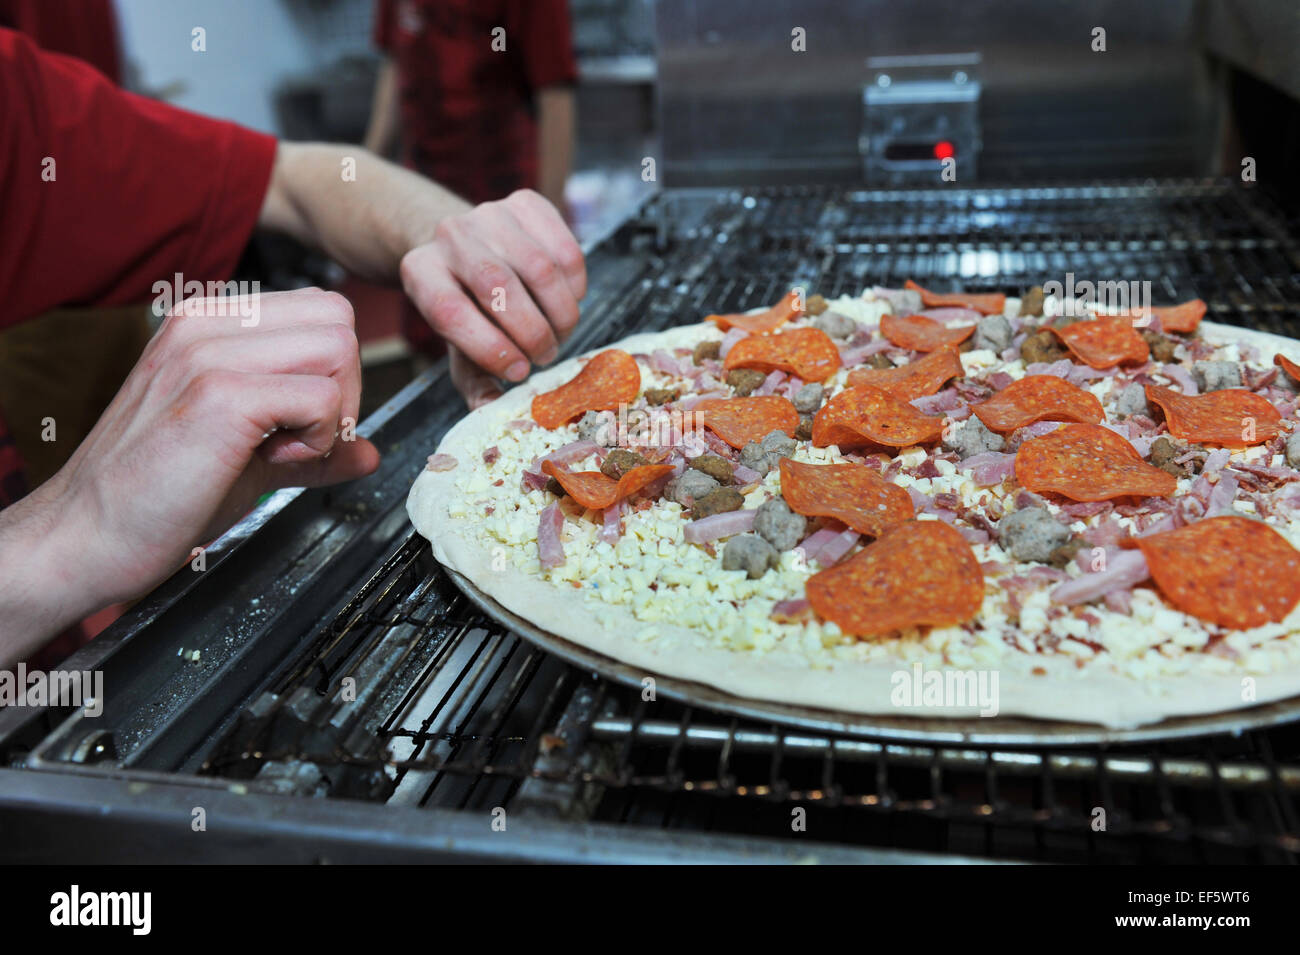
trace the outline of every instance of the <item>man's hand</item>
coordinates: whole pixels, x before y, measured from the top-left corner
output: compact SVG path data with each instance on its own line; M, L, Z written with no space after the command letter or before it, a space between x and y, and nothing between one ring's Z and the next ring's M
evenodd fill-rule
M0 664L19 658L86 613L145 592L190 560L192 548L211 540L251 508L260 494L276 487L326 484L366 475L378 467L379 453L366 439L340 440L341 422L357 420L360 394L360 368L351 307L340 295L314 290L259 295L257 325L243 326L249 315L222 299L188 300L170 315L92 432L55 476L22 501L0 513L0 574L9 584L0 595Z
M554 207L539 194L522 189L503 200L473 207L437 184L355 147L281 142L259 222L321 249L360 278L400 283L429 323L452 345L459 389L471 403L492 392L487 375L520 381L530 372L530 363L547 364L578 321L578 302L586 292L586 271L580 247Z
M472 364L488 374L519 382L529 374L531 364L547 364L555 359L559 346L575 328L579 317L578 302L586 293L586 272L581 250L555 208L536 192L521 190L500 201L486 203L439 221L432 241L410 250L400 262L403 288L433 328Z

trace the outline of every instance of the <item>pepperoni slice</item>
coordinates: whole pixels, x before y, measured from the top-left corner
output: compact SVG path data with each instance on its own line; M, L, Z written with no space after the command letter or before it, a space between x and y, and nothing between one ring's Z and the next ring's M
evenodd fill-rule
M890 529L849 560L808 578L805 595L818 615L838 625L847 635L864 636L886 634L919 626L946 626L967 622L979 612L984 598L984 576L971 546L955 528L941 521L909 521Z
M1147 385L1145 391L1147 399L1163 409L1170 433L1181 439L1229 447L1244 447L1272 440L1281 432L1281 415L1274 406L1263 397L1242 389L1224 389L1190 397L1163 386Z
M821 382L833 374L842 366L839 351L829 336L818 328L800 328L779 334L767 335L752 335L735 343L729 351L724 361L724 370L747 368L769 372L779 370L794 374L808 382Z
M1068 421L1093 424L1103 421L1104 415L1100 401L1091 393L1058 377L1047 375L1032 375L1013 382L987 401L973 406L972 411L988 429L1005 434L1037 421Z
M1198 298L1174 306L1154 307L1138 312L1119 313L1114 317L1128 320L1141 328L1145 317L1149 315L1159 318L1162 331L1189 334L1195 332L1207 310L1206 302Z
M950 344L942 346L921 358L898 367L885 369L863 368L854 369L848 376L848 387L872 386L881 389L901 401L907 401L937 393L951 378L964 376L964 371L957 346Z
M703 399L694 406L696 420L734 448L742 448L751 441L759 441L773 430L779 430L792 438L799 425L799 415L789 399L774 395L723 399Z
M803 297L792 290L779 302L763 312L751 314L708 315L705 320L716 323L722 330L738 327L753 334L764 334L772 332L804 312Z
M1146 362L1149 357L1149 348L1130 320L1110 317L1076 322L1065 327L1051 329L1062 342L1078 360L1096 369L1104 369L1120 364Z
M864 465L848 463L825 465L805 464L783 457L779 462L782 495L791 509L806 516L834 518L861 534L879 537L886 529L913 518L914 510L912 499L905 489L886 481L874 470Z
M969 338L975 330L975 325L948 327L926 316L914 315L902 317L886 313L880 320L880 329L885 338L899 347L922 352L931 352L950 344L955 346Z
M1145 462L1126 439L1102 426L1093 424L1067 424L1043 436L1025 441L1018 450L1014 464L1016 478L1023 487L1036 493L1053 492L1075 501L1098 501L1127 496L1170 496L1178 487L1174 476Z
M978 294L965 292L944 294L933 293L909 279L905 283L905 288L919 292L923 305L929 308L947 306L960 306L974 309L985 315L1004 313L1006 296L1001 293Z
M1300 382L1300 365L1279 353L1274 356L1274 364L1278 365L1287 375L1295 381Z
M552 461L546 459L541 465L543 472L557 480L569 496L584 507L596 510L603 510L623 499L631 496L656 480L672 473L673 465L640 465L629 470L617 481L598 471L567 472Z
M1121 541L1121 546L1140 548L1158 589L1176 608L1199 619L1234 629L1246 629L1284 620L1300 600L1300 554L1281 534L1262 522L1239 516L1222 516L1202 520L1171 531Z
M551 391L533 397L531 408L533 419L547 430L557 428L579 417L587 411L615 410L621 405L635 401L640 389L640 371L634 358L627 352L617 349L608 349L592 357L572 380Z
M899 448L933 442L942 435L945 417L925 415L911 405L892 396L879 388L865 386L845 389L831 399L813 418L812 443L817 447L872 444Z

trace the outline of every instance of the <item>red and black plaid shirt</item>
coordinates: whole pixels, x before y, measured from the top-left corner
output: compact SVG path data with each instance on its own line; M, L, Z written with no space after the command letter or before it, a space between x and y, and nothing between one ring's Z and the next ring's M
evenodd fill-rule
M573 83L577 75L567 0L378 0L374 41L393 58L397 73L406 164L475 204L501 198L520 188L538 187L538 148L534 96L542 88Z

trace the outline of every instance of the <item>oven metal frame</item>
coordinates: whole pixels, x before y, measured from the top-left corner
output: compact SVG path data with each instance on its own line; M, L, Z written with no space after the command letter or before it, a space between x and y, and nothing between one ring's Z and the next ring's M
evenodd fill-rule
M493 830L492 817L444 809L412 808L334 799L305 799L254 792L235 782L217 787L170 779L142 779L135 773L87 776L76 772L42 773L0 768L0 858L11 865L58 862L131 863L445 863L450 862L636 864L975 864L991 860L904 850L848 848L808 839L806 843L600 823L577 823L525 816L507 818L505 830ZM194 830L195 807L204 809L206 830Z
M440 366L417 379L360 427L385 455L378 473L334 489L279 491L210 549L205 573L179 572L64 667L106 670L105 713L98 721L64 710L1 710L0 852L16 859L388 861L411 859L599 861L977 861L1060 857L1057 836L1088 839L1087 858L1133 837L1135 847L1191 844L1204 859L1230 849L1293 862L1300 854L1296 727L1213 737L1185 745L1064 750L854 740L757 724L686 708L611 707L621 691L486 625L411 537L402 505L413 474L461 408ZM941 190L678 190L660 195L588 250L591 291L570 355L642 328L667 326L704 307L733 310L763 302L781 285L801 281L830 293L908 274L977 289L1006 285L1076 263L1133 262L1160 269L1162 299L1202 282L1215 319L1278 330L1300 326L1300 227L1284 213L1224 182L1175 182ZM382 789L376 769L484 783L488 793L471 809L435 805L294 797L253 771L278 754L257 736L268 692L279 690L306 737L287 739L282 752L318 755ZM344 666L431 667L460 650L479 655L453 679L481 679L497 698L457 684L480 721L408 728L337 713L315 689ZM833 835L721 834L689 814L679 829L667 825L677 800L695 813L697 798L728 819L742 804L786 814L794 804L874 827L860 849ZM526 723L538 733L499 738L517 689L538 675L545 705ZM1119 808L1108 845L1078 832L1080 812L1097 805ZM506 788L507 832L489 826L496 784ZM611 811L591 822L586 788L602 787ZM1030 841L995 849L999 824ZM523 738L517 762L496 759L496 748ZM376 750L398 738L413 748L400 760ZM189 828L195 805L209 813L206 834ZM611 762L583 763L587 740ZM329 726L347 739L327 735L323 751L310 733ZM937 838L945 851L933 859L924 852Z

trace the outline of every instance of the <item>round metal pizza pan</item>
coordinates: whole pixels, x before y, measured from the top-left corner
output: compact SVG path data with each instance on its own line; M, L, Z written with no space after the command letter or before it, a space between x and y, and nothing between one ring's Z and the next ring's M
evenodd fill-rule
M655 675L656 691L669 699L741 718L776 723L808 731L899 743L1016 747L1078 747L1150 742L1248 731L1300 720L1300 697L1227 713L1174 718L1137 728L1114 729L1092 724L1009 717L977 718L912 718L840 712L739 697L701 683ZM572 665L624 685L640 688L647 673L539 628L501 605L456 571L444 568L458 588L484 613L514 633Z

